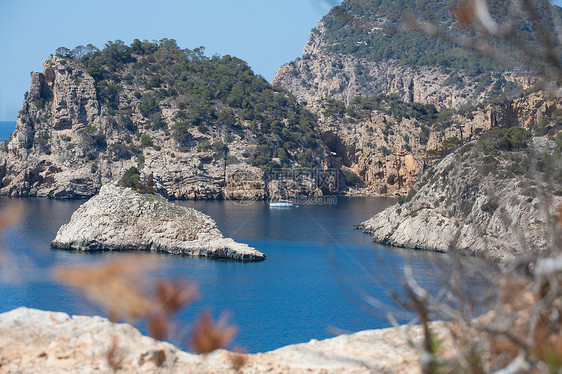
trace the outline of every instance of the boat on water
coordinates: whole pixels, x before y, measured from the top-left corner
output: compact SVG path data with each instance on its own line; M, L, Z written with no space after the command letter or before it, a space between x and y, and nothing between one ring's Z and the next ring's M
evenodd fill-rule
M283 193L283 189L282 182L278 180L277 189L277 197L271 197L269 201L269 207L272 208L291 208L295 206L287 200Z
M294 205L286 200L279 200L275 202L270 202L269 205L270 208L287 208L294 207Z

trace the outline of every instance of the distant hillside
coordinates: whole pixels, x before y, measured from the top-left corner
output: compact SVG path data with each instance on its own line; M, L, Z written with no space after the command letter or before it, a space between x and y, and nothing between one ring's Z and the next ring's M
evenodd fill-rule
M117 180L130 168L137 167L143 179L149 179L157 191L171 198L265 197L269 194L265 171L280 168L327 168L324 152L315 130L317 123L316 116L298 104L294 96L255 75L243 60L229 56L207 58L200 47L193 50L179 48L174 40L164 39L156 43L136 40L129 46L119 41L107 43L101 51L92 45L76 47L72 50L62 47L57 50L57 54L44 62L44 73L32 73L30 90L18 115L16 130L0 158L1 193L11 195L33 195L59 197L89 196L95 194L101 185L110 180ZM306 194L322 192L301 186L299 180L291 188Z
M555 133L560 125L561 101L537 91L538 76L528 72L528 67L508 44L499 40L489 40L512 57L513 64L509 72L497 63L470 50L415 31L406 31L404 18L408 14L439 25L450 35L458 35L460 31L474 36L474 30L460 29L453 16L454 0L397 1L381 0L346 0L327 14L311 32L301 57L290 63L280 67L272 83L289 90L308 108L318 115L322 140L346 174L355 174L356 193L393 194L403 195L407 193L420 175L438 159L460 145L476 139L483 133L494 127L522 126L526 128L542 128L537 133ZM562 15L560 7L537 4L538 14L545 25L553 25L553 17ZM510 2L494 0L488 2L491 12L499 22L505 20ZM536 32L528 21L515 24L519 38L532 41L537 39Z
M416 0L412 1L378 0L349 0L336 7L322 20L324 28L322 43L319 49L328 52L366 58L371 61L395 60L398 64L416 67L423 66L432 66L455 70L461 70L471 76L477 76L484 72L503 70L499 64L491 59L480 55L468 49L413 31L403 32L404 16L411 15L425 21L432 21L451 34L459 34L459 27L454 16L454 7L460 2L453 0ZM562 9L543 1L532 1L538 11L538 16L545 24L546 28L553 28L555 23L551 15L562 16ZM497 22L501 23L510 15L509 8L515 6L514 2L501 0L487 1L490 13ZM521 55L503 40L495 39L492 43L507 53L512 60L513 67L526 68L525 62L521 60ZM537 33L530 22L521 20L516 26L518 36L525 40L537 40ZM320 34L315 28L311 33Z
M339 6L331 10L311 33L307 44L303 49L302 57L280 68L272 82L289 90L298 97L310 104L319 99L332 98L348 102L358 95L367 96L378 94L397 94L405 101L435 104L439 108L476 104L488 97L506 95L508 99L520 95L522 90L533 86L537 78L525 72L530 68L511 44L492 38L491 43L505 52L512 66L503 66L466 48L414 31L406 31L404 17L409 14L435 23L452 36L459 34L459 27L453 16L454 0L395 1L385 0L346 0ZM541 22L549 28L554 28L554 18L562 16L562 9L540 1L535 1ZM514 36L530 41L537 40L537 33L529 22L523 20L516 24ZM510 1L493 0L488 2L491 14L499 21L506 18ZM474 35L476 31L462 30L469 35ZM505 69L518 71L505 74Z

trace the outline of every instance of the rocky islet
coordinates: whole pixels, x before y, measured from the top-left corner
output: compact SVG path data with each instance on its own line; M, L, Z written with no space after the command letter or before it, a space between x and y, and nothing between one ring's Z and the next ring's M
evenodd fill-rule
M232 239L223 237L212 218L194 209L182 207L166 200L162 197L150 194L141 194L129 188L120 187L113 184L107 184L101 188L100 193L79 207L73 214L69 222L61 227L51 244L54 248L85 251L100 250L129 250L156 251L177 254L243 261L260 261L265 259L265 255L246 244L237 243Z

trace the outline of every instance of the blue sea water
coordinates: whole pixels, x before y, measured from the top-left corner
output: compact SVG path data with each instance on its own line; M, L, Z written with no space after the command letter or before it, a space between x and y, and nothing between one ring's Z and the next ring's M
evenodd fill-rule
M3 141L8 139L11 133L13 133L15 129L16 123L15 121L0 121L0 141Z
M245 204L228 201L182 201L177 204L198 209L213 217L225 235L249 244L268 255L264 262L244 263L159 254L151 254L162 266L151 275L168 278L180 279L198 283L202 298L187 308L179 315L179 325L188 328L198 314L211 306L215 317L222 311L229 311L231 322L240 328L234 344L252 352L263 352L286 345L331 337L335 331L354 331L390 326L385 314L390 308L403 323L412 317L395 304L390 294L403 292L400 282L404 263L411 264L421 285L437 291L440 279L441 255L394 249L374 244L368 235L353 229L352 225L361 222L395 201L387 198L339 198L336 205L317 205L286 209L270 209L264 201ZM5 245L9 250L1 258L17 276L0 282L0 313L21 306L86 315L106 313L72 290L53 281L49 274L53 266L89 263L121 257L122 253L84 253L51 249L49 245L59 227L68 221L73 212L84 200L65 201L30 198L24 199L0 198L0 207L8 203L20 205L26 212L24 220L5 235ZM383 305L375 312L363 302L368 294ZM175 344L182 345L184 335L170 339Z

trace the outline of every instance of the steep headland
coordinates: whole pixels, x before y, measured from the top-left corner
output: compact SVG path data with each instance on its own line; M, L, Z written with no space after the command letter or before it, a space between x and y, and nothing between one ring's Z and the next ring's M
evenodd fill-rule
M320 99L333 98L348 103L356 96L370 96L378 94L395 94L405 101L433 104L438 108L457 108L469 104L477 104L485 98L499 94L514 95L533 85L538 80L533 74L525 73L529 67L508 43L499 39L493 41L495 46L511 58L512 67L501 66L493 60L479 55L471 50L407 28L405 19L408 15L417 17L424 21L428 20L455 36L461 32L453 11L456 2L452 0L401 2L382 0L347 0L329 12L310 33L309 39L303 50L302 57L280 68L272 82L291 91L294 95L310 104ZM491 15L500 22L508 13L509 2L494 0L488 2ZM562 11L558 6L541 6L537 15L546 24L552 25L554 15L560 15ZM522 21L514 27L522 39L537 40L536 31L530 23Z
M260 261L265 259L265 255L245 244L240 244L229 238L224 238L212 218L194 209L182 207L172 203L159 196L139 193L130 188L119 187L111 183L103 186L98 194L79 207L73 214L69 223L62 226L51 244L55 248L87 251L96 250L141 250L158 251L170 253L245 261Z
M262 77L255 75L244 61L230 56L207 58L200 47L194 50L179 48L173 40L165 39L156 43L136 41L129 46L121 42L109 42L102 51L92 46L57 50L57 54L44 62L44 71L31 73L31 87L18 114L16 131L0 153L0 194L15 196L40 196L60 198L85 197L94 195L102 185L117 180L131 167L138 167L142 178L154 180L156 192L170 198L263 198L270 193L265 171L282 168L323 170L329 166L321 143L316 133L316 117L301 106L291 94L266 82ZM322 193L321 189L310 187L310 180L303 177L293 183L288 191L306 195Z
M560 166L562 150L562 135L558 135L555 142L544 137L530 138L530 133L519 127L504 129L497 129L453 152L425 173L401 202L381 212L357 227L373 236L374 241L402 247L441 251L457 250L499 261L506 261L526 251L535 253L546 250L559 238L553 236L553 219L562 205L562 174Z

